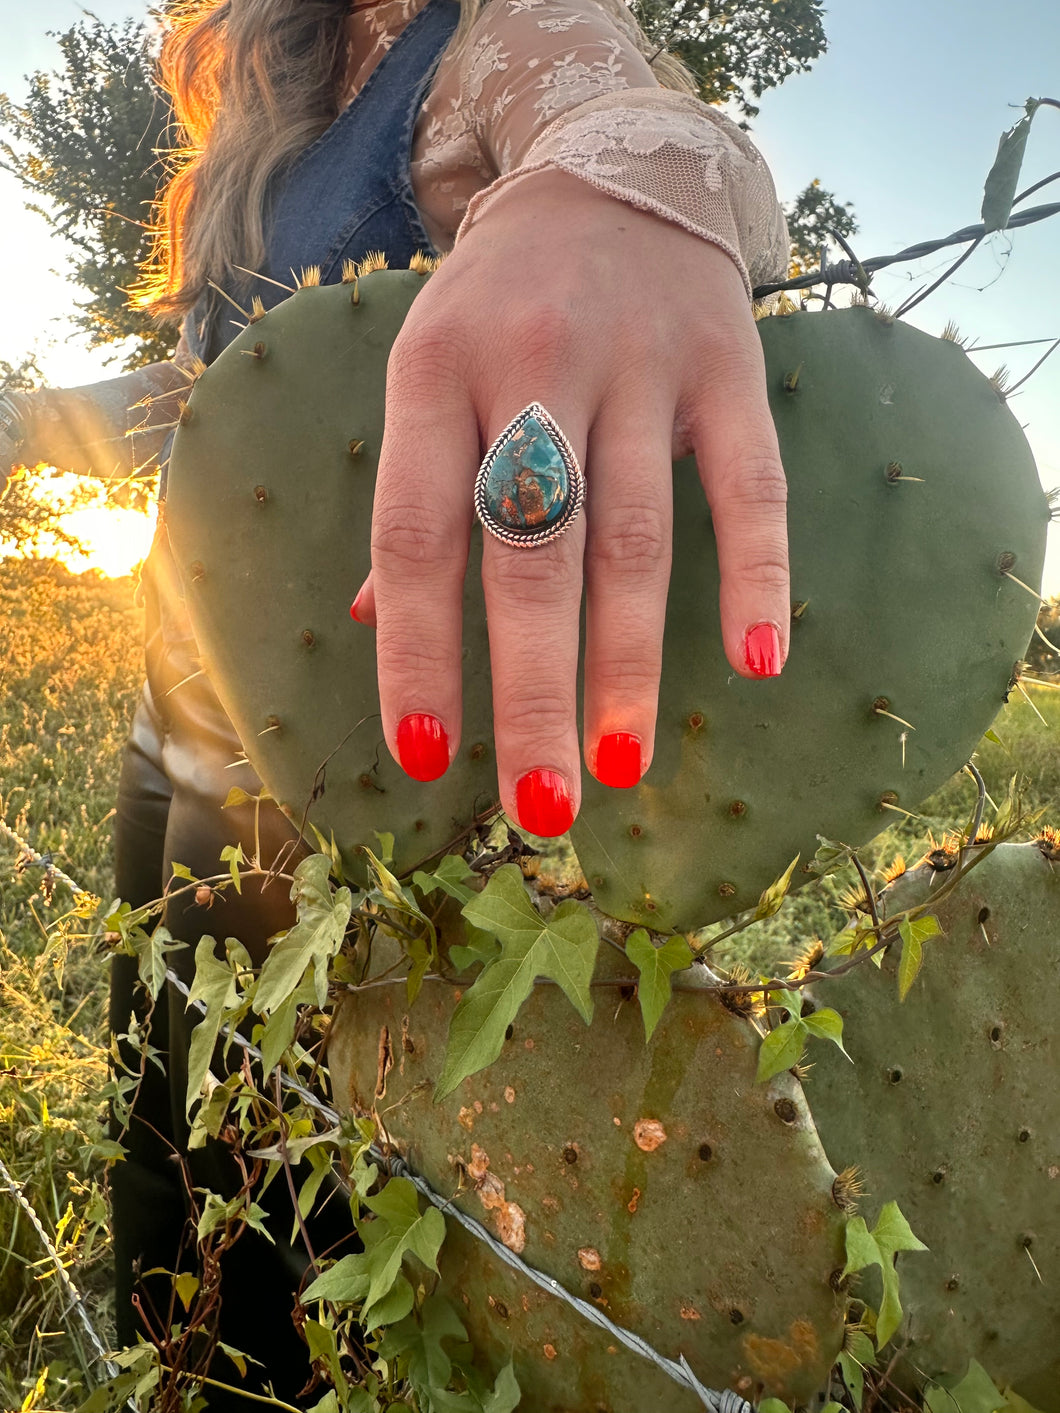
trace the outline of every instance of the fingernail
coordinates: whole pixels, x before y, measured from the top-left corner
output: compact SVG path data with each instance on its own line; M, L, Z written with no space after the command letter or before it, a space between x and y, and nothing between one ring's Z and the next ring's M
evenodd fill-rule
M530 833L543 837L554 837L566 833L574 819L574 809L571 794L564 776L554 770L538 769L525 774L516 782L516 811L519 824Z
M358 606L363 595L363 589L356 597L350 607L350 615L353 620L359 623L363 622L358 613Z
M421 782L433 781L443 775L449 766L449 744L447 734L441 722L434 716L424 713L412 713L402 718L397 725L396 742L399 761L404 771L412 778Z
M744 637L744 649L747 668L755 676L764 678L779 676L781 669L781 658L779 634L775 625L768 622L762 622L749 629Z
M594 774L601 783L614 788L628 788L637 784L642 777L642 749L640 737L632 733L617 731L602 736L598 742Z

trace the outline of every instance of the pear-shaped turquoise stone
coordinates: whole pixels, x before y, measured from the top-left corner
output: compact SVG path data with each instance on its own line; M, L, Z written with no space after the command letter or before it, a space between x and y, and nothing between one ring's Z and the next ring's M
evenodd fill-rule
M507 440L497 454L489 471L485 487L486 506L493 520L511 530L530 533L552 525L563 514L570 492L570 477L562 453L547 430L532 414Z

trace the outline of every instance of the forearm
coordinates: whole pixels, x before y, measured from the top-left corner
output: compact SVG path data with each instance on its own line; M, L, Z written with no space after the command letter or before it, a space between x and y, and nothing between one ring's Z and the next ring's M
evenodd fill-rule
M18 450L18 461L27 465L44 464L81 475L107 479L122 479L153 474L170 428L176 421L191 384L191 375L178 361L153 364L124 375L82 387L40 390L15 396L22 420L23 440Z

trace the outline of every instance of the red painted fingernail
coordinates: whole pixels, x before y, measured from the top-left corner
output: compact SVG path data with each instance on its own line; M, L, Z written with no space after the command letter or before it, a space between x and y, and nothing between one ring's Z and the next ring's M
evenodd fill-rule
M781 669L781 658L779 634L775 625L768 622L762 622L748 630L744 639L744 649L747 668L755 676L764 678L779 676Z
M615 731L602 736L598 743L594 775L601 783L614 788L628 788L637 784L642 776L642 751L640 737L629 732Z
M358 606L363 594L363 589L356 597L350 607L350 615L353 620L359 623L363 621L359 616L358 611Z
M554 770L538 769L524 774L516 783L516 811L519 824L529 832L541 837L554 837L566 833L573 821L575 813L571 794L564 776Z
M449 744L447 734L441 722L434 716L424 713L412 713L401 719L397 725L396 736L397 751L401 766L410 777L421 782L433 781L444 774L449 765Z

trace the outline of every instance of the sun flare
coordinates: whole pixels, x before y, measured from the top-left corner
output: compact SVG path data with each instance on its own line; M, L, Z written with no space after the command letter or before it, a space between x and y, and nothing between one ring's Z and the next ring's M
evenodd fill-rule
M155 529L156 513L153 503L146 511L114 504L112 488L103 483L88 483L75 475L26 472L26 485L33 497L59 511L61 529L79 543L79 549L48 533L35 534L28 548L34 556L57 559L73 574L94 571L106 577L117 578L131 574L147 556ZM15 547L0 542L0 554Z

